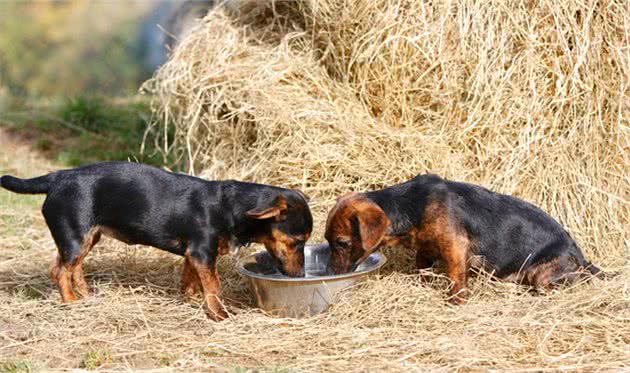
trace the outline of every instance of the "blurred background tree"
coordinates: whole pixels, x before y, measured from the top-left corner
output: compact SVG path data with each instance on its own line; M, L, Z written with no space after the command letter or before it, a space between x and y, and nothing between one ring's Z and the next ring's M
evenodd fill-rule
M147 163L162 164L165 160L152 142L147 142L144 153L139 150L151 114L147 99L137 94L139 87L168 57L169 48L173 48L207 12L214 2L208 0L0 0L0 130L31 142L36 149L65 164L76 165L102 160L136 159Z
M54 96L71 96L90 93L112 95L126 95L135 93L140 83L152 74L139 62L143 47L138 41L138 31L143 19L154 6L155 2L145 1L105 1L71 0L65 1L0 1L0 83L10 94L31 97Z

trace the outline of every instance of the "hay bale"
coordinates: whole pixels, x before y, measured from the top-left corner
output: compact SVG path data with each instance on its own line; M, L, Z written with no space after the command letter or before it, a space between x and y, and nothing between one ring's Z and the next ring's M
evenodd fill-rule
M346 192L370 190L400 182L420 173L431 172L456 180L481 184L500 192L513 194L539 205L564 224L592 259L613 267L628 261L629 187L630 154L629 95L630 60L628 56L630 14L624 1L577 2L454 2L305 0L292 2L238 2L212 10L197 29L177 47L171 58L144 87L153 94L157 120L153 130L161 134L162 148L195 173L213 179L235 178L304 189L311 197L317 225L314 240L322 239L322 225L335 197Z

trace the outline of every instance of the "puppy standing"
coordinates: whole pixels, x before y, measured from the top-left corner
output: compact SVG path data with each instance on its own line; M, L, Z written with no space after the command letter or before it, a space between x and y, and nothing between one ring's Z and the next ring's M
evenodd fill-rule
M181 289L190 296L201 288L205 298L209 317L218 320L226 316L218 297L220 286L216 265L218 255L227 253L231 247L245 245L251 242L262 243L277 262L280 269L290 276L303 276L304 246L312 231L312 216L305 196L298 191L257 184L232 181L208 181L182 174L176 174L145 165L125 162L107 162L57 172L27 180L6 176L0 178L0 186L18 193L47 193L42 212L59 251L58 258L51 270L51 279L58 285L63 302L70 302L76 299L73 287L82 297L88 293L88 286L84 278L82 263L85 257L104 234L130 244L141 244L155 247L185 257Z
M331 247L331 268L336 273L344 273L352 270L378 248L386 246L402 246L416 251L417 268L429 268L437 259L445 262L448 276L452 283L451 302L458 303L467 295L467 277L470 266L482 267L500 278L525 284L538 288L548 288L560 283L574 281L584 276L599 274L600 270L586 261L580 250L564 228L540 209L517 198L492 192L484 188L469 184L447 181L435 175L421 175L407 182L381 190L363 193L350 193L340 198L328 216L325 235Z

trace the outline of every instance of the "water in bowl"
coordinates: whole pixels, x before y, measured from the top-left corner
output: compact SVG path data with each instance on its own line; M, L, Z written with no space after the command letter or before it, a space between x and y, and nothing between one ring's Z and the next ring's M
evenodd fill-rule
M255 255L255 262L245 263L244 268L249 271L273 279L288 279L292 277L284 275L277 269L275 261L272 258L267 252L260 252ZM314 278L332 275L333 273L327 270L329 255L321 256L311 256L309 252L307 252L305 260L305 278Z

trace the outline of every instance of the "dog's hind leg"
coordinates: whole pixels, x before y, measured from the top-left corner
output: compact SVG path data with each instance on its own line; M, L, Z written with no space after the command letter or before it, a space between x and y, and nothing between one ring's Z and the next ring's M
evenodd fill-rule
M55 286L59 286L59 274L61 262L61 258L59 254L58 253L50 267L49 273L52 281Z
M545 262L535 265L528 269L523 278L522 283L530 286L536 289L544 289L548 290L566 284L571 284L594 276L588 270L580 266L575 258L568 256L561 256Z
M71 230L67 229L59 229L51 228L50 230L58 249L58 254L50 270L50 274L53 284L57 285L61 294L62 302L67 303L77 300L72 288L72 281L74 266L80 253L81 243L80 239L76 239L74 234L71 234Z
M89 291L89 287L85 279L83 268L83 263L84 259L98 242L100 239L101 235L99 227L92 227L83 237L83 238L79 255L73 267L72 274L72 281L75 289L79 296L84 297L88 295Z
M89 219L72 209L73 205L69 204L63 200L52 197L49 195L42 209L42 212L58 249L58 256L50 271L52 281L58 286L63 303L71 302L76 300L76 296L73 290L73 276L77 281L81 291L88 287L83 278L79 279L82 269L80 269L77 275L73 275L77 266L82 264L82 259L89 250L85 250L86 247L91 247L94 236L89 239L89 245L83 244L88 242L84 239L91 230L89 226L86 226L81 222Z
M53 283L58 286L63 303L75 302L76 298L72 288L72 279L73 271L71 267L63 258L61 250L51 268L50 273Z

